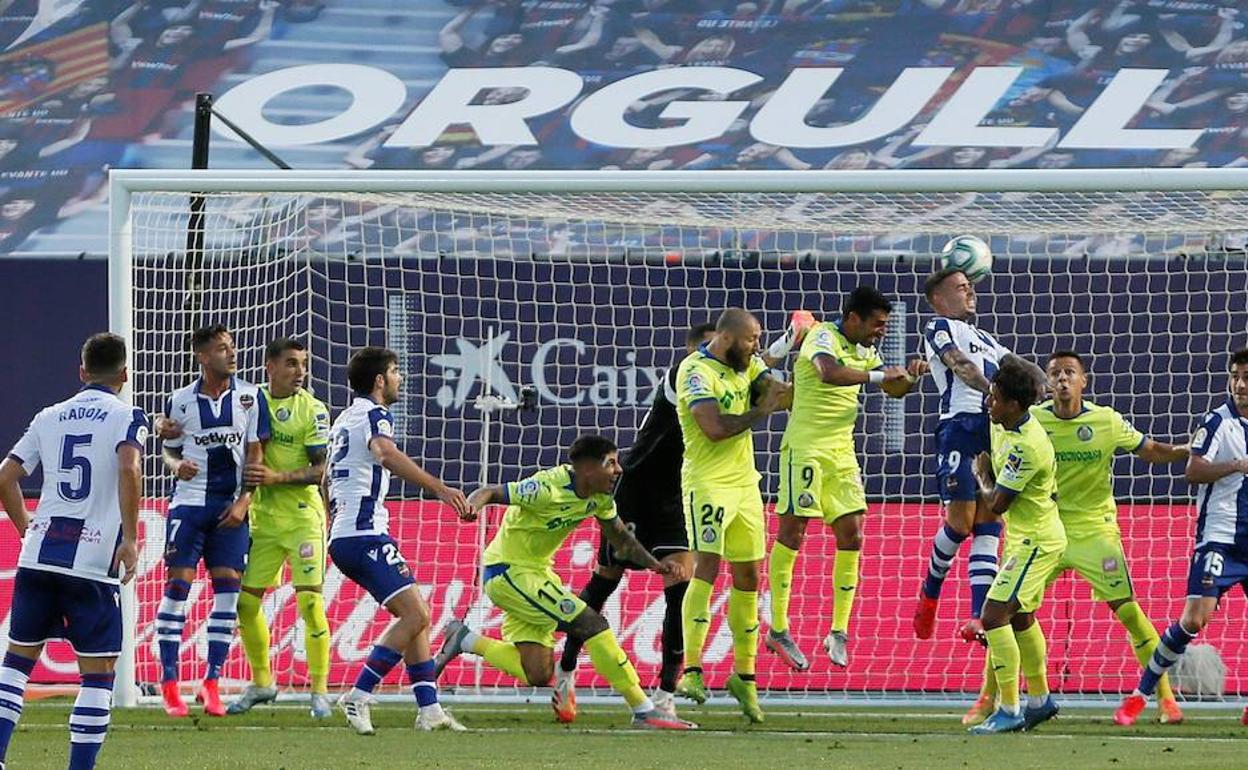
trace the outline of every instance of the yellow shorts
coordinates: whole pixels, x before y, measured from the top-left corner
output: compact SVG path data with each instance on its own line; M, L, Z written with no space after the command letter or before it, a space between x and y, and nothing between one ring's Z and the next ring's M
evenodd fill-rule
M682 485L685 523L691 551L717 554L731 562L749 562L764 559L766 530L761 493L755 482L747 486L701 486L686 484Z
M777 514L822 519L829 524L847 514L864 512L867 506L861 473L855 452L849 446L845 451L814 454L803 454L787 447L781 447L779 495L776 510Z
M485 594L505 614L501 629L503 640L514 643L531 642L553 649L555 631L565 627L586 608L585 603L565 586L554 570L510 565L491 565L486 568Z
M1020 613L1030 613L1039 608L1051 576L1060 564L1063 556L1063 550L1046 551L1032 545L1027 540L1012 546L1007 542L1002 566L987 595L987 599L1007 604L1017 600Z
M1107 534L1077 539L1068 537L1068 543L1061 562L1049 578L1050 583L1067 570L1073 570L1091 586L1095 600L1109 602L1131 599L1134 595L1120 536Z
M284 565L290 564L290 583L296 587L317 587L323 585L325 568L325 533L323 525L310 525L305 527L267 532L253 532L248 553L248 559L241 583L246 588L264 589L276 586L281 582Z

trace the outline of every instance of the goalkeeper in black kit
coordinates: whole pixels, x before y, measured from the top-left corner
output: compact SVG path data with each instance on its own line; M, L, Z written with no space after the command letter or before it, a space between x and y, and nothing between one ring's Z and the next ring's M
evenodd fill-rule
M676 411L676 365L663 374L663 383L638 431L635 442L622 460L623 474L614 494L619 515L638 539L658 560L683 564L679 580L664 576L665 611L662 627L662 658L659 686L651 698L657 710L669 718L676 718L675 697L684 657L682 605L693 563L682 505L681 476L684 446ZM600 539L596 570L578 596L590 607L599 612L619 585L626 569L640 570L644 567L618 557L605 539ZM557 669L552 704L560 722L571 722L576 719L575 672L582 645L569 635ZM796 317L786 335L773 343L763 356L768 364L785 357L807 325ZM691 354L714 336L715 324L707 323L690 327L686 337L686 354Z

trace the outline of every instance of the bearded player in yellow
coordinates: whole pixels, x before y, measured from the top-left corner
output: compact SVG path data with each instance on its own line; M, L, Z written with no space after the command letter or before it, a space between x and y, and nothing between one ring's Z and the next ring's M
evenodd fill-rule
M788 630L791 583L798 554L810 519L820 518L833 529L836 542L832 623L823 645L834 665L848 666L847 633L857 582L866 498L855 450L853 433L859 410L859 393L864 383L878 384L888 395L899 399L908 393L927 369L926 361L912 360L907 368L883 365L876 348L885 335L892 304L874 287L860 285L845 298L840 321L820 323L807 332L795 363L793 405L781 445L780 484L776 510L780 527L769 558L772 626L764 643L796 671L809 669L809 663Z
M457 619L447 624L442 647L435 659L435 677L462 652L480 655L489 665L531 686L546 686L554 676L554 633L561 630L582 643L596 672L624 697L633 712L632 726L647 729L688 730L697 726L660 711L642 689L638 675L603 616L568 589L551 567L556 553L576 527L592 516L617 555L661 575L683 580L688 569L678 562L659 561L640 543L616 513L611 493L622 472L615 443L605 437L585 434L569 447L570 464L544 470L520 481L478 489L468 497L469 511L460 517L471 522L484 506L501 503L509 505L497 532L483 555L484 592L504 614L501 640L479 634Z
M329 417L327 407L304 388L308 370L308 354L302 342L283 337L270 343L266 350L267 396L272 426L271 438L265 445L263 463L246 466L245 482L257 486L250 509L251 543L238 606L240 633L252 674L252 684L226 709L229 714L243 714L258 704L274 700L277 696L269 661L270 634L261 606L265 591L279 584L286 563L290 563L290 580L296 590L298 612L304 623L307 664L312 687L311 716L323 720L333 712L326 692L329 667L330 630L321 593L325 568L325 510L318 486L326 463Z
M758 637L758 591L761 562L765 554L765 523L751 430L753 425L775 412L788 407L793 388L768 376L769 370L758 354L761 328L756 318L742 308L729 308L717 320L715 336L680 364L677 374L677 413L685 446L681 484L690 549L694 554L694 573L682 606L685 647L685 672L676 691L701 704L708 696L702 675L701 656L710 625L710 602L721 559L730 562L732 581L727 607L733 642L734 671L725 684L751 722L763 722L755 678Z
M1068 542L1061 562L1050 577L1050 582L1068 570L1073 570L1091 586L1095 600L1105 601L1129 634L1134 652L1141 665L1146 667L1159 641L1157 630L1136 601L1123 550L1112 486L1112 464L1116 450L1128 451L1149 464L1173 463L1188 458L1189 448L1156 441L1139 432L1117 410L1082 399L1089 380L1083 358L1074 351L1059 351L1050 355L1046 368L1053 399L1031 408L1031 414L1046 431L1055 451L1057 475L1057 505ZM976 724L991 713L997 692L996 681L989 670L979 699L963 719L964 724ZM1159 719L1165 723L1180 723L1184 717L1165 675L1158 684Z

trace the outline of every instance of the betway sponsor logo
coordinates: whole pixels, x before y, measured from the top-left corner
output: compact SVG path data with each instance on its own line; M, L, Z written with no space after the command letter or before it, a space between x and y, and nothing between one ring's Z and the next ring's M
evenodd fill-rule
M789 148L827 148L860 145L897 133L924 114L925 125L911 143L915 146L1033 147L1055 146L1061 149L1169 149L1193 147L1204 129L1126 128L1170 73L1164 69L1120 68L1064 136L1057 127L992 125L988 115L1011 101L1042 98L1037 89L1022 90L1015 85L1025 68L987 66L970 68L962 82L946 96L946 84L955 74L954 67L906 67L870 108L849 122L816 126L803 120L821 100L838 97L837 81L845 70L837 67L794 68L767 101L748 120L749 133L758 142ZM663 148L716 140L747 115L751 101L732 97L765 78L748 70L726 66L672 67L631 75L592 90L580 73L553 66L449 69L384 143L385 147L423 147L435 144L446 129L461 124L471 126L482 146L539 145L526 120L576 105L568 113L568 127L581 139L608 147ZM375 67L353 64L315 64L280 69L253 77L222 95L217 106L262 143L280 147L331 142L371 130L393 118L409 100L405 84L396 75ZM351 93L343 112L315 123L280 124L263 114L270 101L297 89L328 86ZM688 92L665 106L660 127L640 127L626 119L633 105L657 95L676 91ZM227 127L214 125L226 141L239 141ZM933 98L938 109L924 112Z
M194 443L198 446L233 446L242 443L242 436L240 432L222 431L210 431L212 432L195 434L192 436Z
M634 351L624 352L625 366L591 364L589 351L584 342L573 338L557 337L542 343L529 360L518 367L520 380L533 385L541 402L560 405L631 406L649 404L662 377L662 368L630 365L637 359ZM516 402L519 397L511 376L501 361L503 350L510 338L510 332L505 331L479 345L460 336L449 343L448 352L431 357L431 363L440 368L445 382L435 394L435 402L444 409L461 409L478 388L485 389L487 381L492 392ZM553 382L557 356L564 350L572 350L579 368L592 367L592 385L558 385Z

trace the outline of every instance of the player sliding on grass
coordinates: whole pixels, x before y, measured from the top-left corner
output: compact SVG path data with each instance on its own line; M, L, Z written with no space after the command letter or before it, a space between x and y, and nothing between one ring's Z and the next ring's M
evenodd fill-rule
M1150 464L1172 463L1188 456L1188 448L1154 441L1136 430L1122 415L1111 408L1082 400L1089 379L1082 357L1076 352L1062 351L1051 355L1046 367L1054 400L1032 407L1030 413L1046 431L1055 449L1059 514L1068 540L1064 555L1050 581L1071 569L1092 587L1094 598L1106 602L1130 635L1132 646L1141 664L1146 666L1160 639L1156 630L1136 601L1122 545L1112 487L1112 465L1116 450L1129 451ZM997 684L989 668L980 697L963 719L963 724L977 724L993 712ZM1158 683L1160 722L1180 723L1184 717L1165 676Z
M912 360L908 369L899 366L885 367L875 348L884 337L892 304L873 287L860 286L846 297L840 320L820 323L807 333L794 366L793 407L781 445L780 486L776 511L780 521L769 562L773 625L764 643L799 672L810 667L808 661L788 631L790 590L796 561L810 519L821 518L834 532L837 548L833 572L834 590L831 629L823 644L834 665L848 666L847 633L856 587L866 501L852 435L859 409L859 393L864 383L877 383L888 395L899 398L908 393L928 367L925 361Z
M660 712L640 686L638 675L604 618L568 589L552 568L553 557L571 533L585 518L596 517L603 535L620 557L677 582L687 577L682 563L657 560L631 533L616 513L610 493L621 473L616 445L604 436L586 435L575 440L568 451L571 464L540 471L523 480L476 490L468 499L470 509L459 514L464 521L475 520L479 509L492 504L509 505L499 528L483 556L485 593L504 614L501 641L477 633L458 620L448 624L436 663L437 675L460 653L480 654L491 666L532 686L545 686L553 676L554 631L561 631L580 641L588 652L594 669L622 695L633 711L633 726L655 729L686 730L697 726Z
M1162 677L1211 619L1223 594L1237 585L1248 590L1248 461L1248 348L1232 353L1230 361L1229 401L1205 415L1202 425L1193 438L1186 474L1187 480L1196 486L1196 506L1200 513L1197 523L1196 546L1190 564L1187 585L1187 600L1181 617L1164 632L1134 692L1125 698L1113 718L1120 726L1133 724L1159 686ZM1248 725L1247 707L1240 720Z
M683 660L682 605L692 563L685 526L680 487L680 466L684 452L675 405L675 367L664 373L662 388L657 388L651 408L638 431L635 442L621 461L622 475L613 495L620 516L646 550L659 560L682 564L681 574L664 577L665 610L661 633L662 661L659 686L651 696L656 708L668 717L676 718L674 695ZM600 539L597 567L579 596L593 611L600 612L606 601L619 586L625 569L645 569L643 565L622 557L605 536ZM576 718L575 671L582 644L571 635L565 640L551 700L559 721L570 722ZM698 324L685 334L686 355L711 338L714 332L714 324Z

